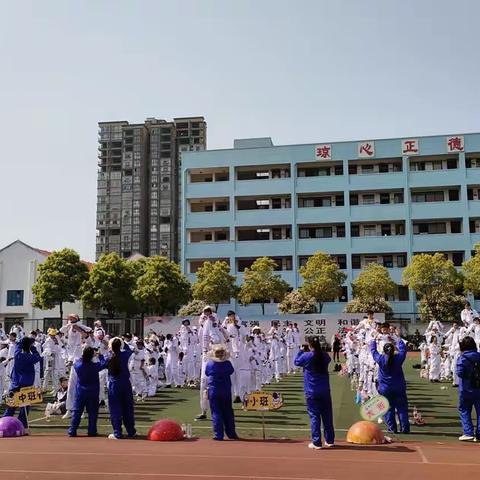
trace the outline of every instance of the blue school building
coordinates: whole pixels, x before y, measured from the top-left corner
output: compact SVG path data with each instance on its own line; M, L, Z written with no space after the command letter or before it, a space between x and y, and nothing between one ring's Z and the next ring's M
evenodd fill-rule
M181 267L193 282L197 270L204 261L225 260L241 283L243 272L257 257L268 256L276 260L278 272L294 289L302 285L298 269L318 250L331 254L348 277L337 301L325 304L324 313L340 313L352 297L351 283L367 263L374 262L384 265L399 288L390 300L396 316L407 318L416 310L415 294L400 285L403 269L415 253L444 252L458 267L471 256L474 245L480 241L480 133L433 136L274 146L270 138L234 140L234 148L183 153L181 169L182 184ZM260 313L259 305L241 307L233 302L222 307L235 309L241 315ZM271 304L266 311L275 313L276 305Z

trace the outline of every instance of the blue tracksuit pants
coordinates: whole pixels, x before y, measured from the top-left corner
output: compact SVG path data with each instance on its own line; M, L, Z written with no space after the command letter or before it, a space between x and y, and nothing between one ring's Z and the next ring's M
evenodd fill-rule
M408 401L405 389L400 391L394 391L387 390L383 391L379 391L379 393L387 398L391 407L384 416L384 420L390 432L394 433L398 432L396 417L398 415L400 426L400 431L403 433L410 433L410 424L408 414Z
M333 422L333 416L330 392L327 392L321 395L306 396L307 412L310 418L311 428L312 443L317 446L322 446L321 427L323 421L323 426L325 442L334 445L335 436Z
M231 390L225 391L213 391L209 390L209 400L214 433L214 439L223 440L225 432L228 438L233 439L237 438L234 415L232 404Z
M467 392L459 391L459 397L458 408L464 434L470 436L474 436L478 439L480 439L480 394L476 394ZM476 414L476 429L475 431L472 419L472 408L475 408Z
M71 424L68 430L68 436L76 436L83 412L86 409L88 416L88 435L93 436L97 435L97 422L99 406L99 389L91 390L77 389L73 407Z
M108 390L108 402L110 414L110 418L114 434L116 438L122 438L122 424L124 425L128 436L132 437L136 435L134 412L134 404L131 383L115 382L110 382Z

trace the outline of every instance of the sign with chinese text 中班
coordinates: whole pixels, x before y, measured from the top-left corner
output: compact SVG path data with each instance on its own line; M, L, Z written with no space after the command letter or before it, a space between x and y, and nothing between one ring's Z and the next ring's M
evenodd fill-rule
M388 411L390 407L389 402L387 398L381 395L376 395L378 396L373 397L361 405L360 410L360 414L363 419L370 421L374 421L381 417Z
M283 400L282 395L276 392L270 393L268 392L258 391L245 395L243 403L243 409L249 411L271 411L280 409L283 405Z
M11 392L6 398L6 404L10 407L21 407L28 406L33 404L42 403L43 399L42 395L41 390L34 387L25 387L16 392Z

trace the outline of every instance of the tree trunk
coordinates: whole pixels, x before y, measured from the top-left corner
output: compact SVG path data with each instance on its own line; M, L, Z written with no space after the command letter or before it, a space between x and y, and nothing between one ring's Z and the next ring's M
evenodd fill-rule
M265 315L265 305L262 301L261 305L262 311L262 315Z
M218 315L218 308L219 304L217 303L213 304L215 305L215 310Z
M318 314L319 313L322 313L323 307L323 302L318 302L319 310Z
M59 303L60 319L61 320L63 321L63 303L61 300Z

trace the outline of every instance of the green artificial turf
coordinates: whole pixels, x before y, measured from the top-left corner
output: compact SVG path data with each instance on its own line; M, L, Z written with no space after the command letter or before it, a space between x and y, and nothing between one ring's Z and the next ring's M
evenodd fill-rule
M416 358L408 358L404 368L408 384L408 393L410 404L410 413L415 405L426 420L427 425L421 427L412 425L412 435L398 435L396 439L407 440L445 441L457 438L461 433L460 423L456 407L457 397L457 390L448 383L433 384L424 379L419 379L419 370L413 369L412 365L419 362ZM163 418L175 419L180 423L191 423L195 436L211 437L211 424L209 420L195 422L194 417L199 411L199 389L162 389L156 397L147 399L145 403L136 403L135 412L137 427L140 434L145 434L154 421ZM284 406L281 410L265 413L265 425L268 438L307 438L309 434L309 424L304 402L301 373L284 378L279 384L267 386L264 390L281 392L284 399ZM354 404L354 394L350 387L350 380L331 372L331 387L335 426L338 438L345 438L347 429L355 422L361 419L359 412L359 406ZM56 417L48 424L44 419L44 405L33 407L30 415L32 435L52 433L65 434L69 421ZM242 411L240 405L235 405L236 422L238 433L243 437L262 437L261 413ZM105 409L101 408L99 420L99 434L107 434L111 432L108 415ZM83 419L79 434L85 431L87 420ZM442 385L448 389L442 390Z

